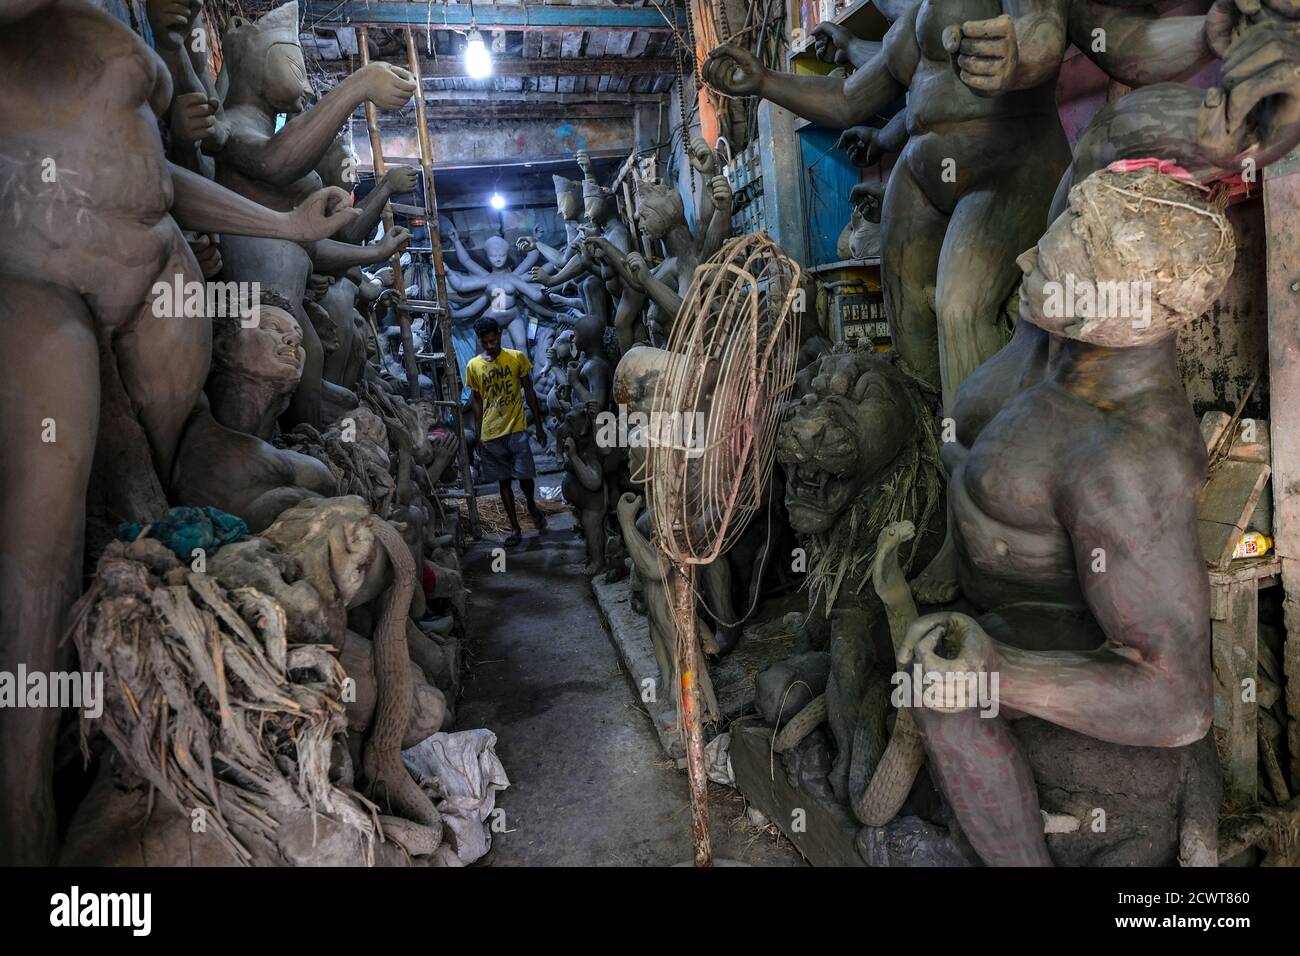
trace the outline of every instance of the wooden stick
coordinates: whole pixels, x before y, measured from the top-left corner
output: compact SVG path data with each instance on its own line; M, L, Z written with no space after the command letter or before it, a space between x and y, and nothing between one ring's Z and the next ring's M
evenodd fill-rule
M464 435L463 412L460 403L461 382L454 346L445 270L441 245L440 223L433 166L432 148L427 125L426 111L418 56L411 28L407 26L404 30L409 69L417 86L415 96L418 135L424 183L423 195L426 224L429 232L439 309L437 316L444 352L442 381L445 401L454 405L453 421L458 433L457 458L467 499L471 539L481 538L481 524Z
M391 262L395 277L394 283L401 305L396 311L403 344L405 369L407 381L407 398L417 400L420 396L415 350L409 316L404 307L406 301L405 280L401 264L401 251L393 255ZM386 165L382 153L382 144L377 122L377 112L374 103L367 99L365 103L365 114L372 154L372 163L377 189L386 171ZM358 43L361 65L369 65L368 28L362 25L359 29ZM383 221L386 232L393 227L394 219L391 204L385 203Z
M711 867L713 863L711 844L703 733L700 715L701 706L699 673L702 663L699 655L695 601L695 566L691 564L676 566L672 582L673 614L676 636L676 648L680 678L680 699L679 716L685 732L693 843L693 859L695 867Z

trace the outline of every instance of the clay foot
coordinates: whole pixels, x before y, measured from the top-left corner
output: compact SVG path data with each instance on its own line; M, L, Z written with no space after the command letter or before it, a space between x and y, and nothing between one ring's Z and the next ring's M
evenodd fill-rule
M503 540L502 545L507 548L514 547L520 544L522 539L521 530L514 530Z

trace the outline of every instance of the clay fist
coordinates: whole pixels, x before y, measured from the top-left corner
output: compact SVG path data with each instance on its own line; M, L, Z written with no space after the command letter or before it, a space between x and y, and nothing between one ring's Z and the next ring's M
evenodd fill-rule
M516 240L516 249L522 253L528 253L536 250L536 241L533 237L526 236L520 237Z
M991 19L967 22L947 27L943 33L943 47L953 58L953 63L960 79L977 95L993 96L1011 89L1019 64L1019 52L1014 20L1006 14Z
M1257 167L1288 153L1300 140L1300 73L1296 65L1300 60L1300 36L1293 21L1262 20L1250 26L1232 46L1223 62L1218 84L1206 91L1198 122L1198 140L1207 157L1223 168L1239 170L1239 158L1249 150ZM1256 109L1266 103L1266 109Z
M911 624L898 650L899 669L908 670L918 664L924 678L932 673L954 676L942 681L943 701L940 705L931 704L927 695L927 706L944 713L953 713L980 706L980 701L967 699L963 692L968 685L963 675L985 673L997 670L996 654L993 641L974 619L958 612L944 612L922 616Z
M626 258L626 267L630 280L637 286L639 291L644 291L644 284L650 276L650 269L643 256L637 253L631 253Z
M146 5L146 15L157 45L165 49L176 49L184 42L190 22L197 14L201 5L200 0L150 0Z
M351 207L351 195L336 187L326 187L314 193L286 215L287 237L299 241L313 241L329 237L362 214L360 210Z
M219 146L228 134L224 122L219 119L221 105L220 101L201 92L179 94L173 101L169 118L170 126L174 135L183 142L198 143L213 141Z
M387 171L384 178L385 183L393 193L398 194L410 192L415 188L418 181L418 175L415 168L407 166L394 166Z
M716 173L716 155L704 139L696 139L689 145L688 156L691 166L707 178Z
M380 109L394 112L407 104L415 94L415 82L410 72L387 63L370 63L353 75L360 77L364 87L367 99Z
M848 62L847 49L853 36L846 28L828 21L822 21L811 33L816 57L821 61L842 65Z
M198 262L204 279L211 279L220 272L223 264L219 246L215 235L201 234L193 238L188 238L187 241Z
M577 154L576 159L577 164L585 176L589 177L591 172L591 160L588 152L584 150L580 150Z
M382 249L385 257L391 256L401 251L411 241L411 234L409 230L400 226L394 226L388 230L383 238L376 245L377 251Z
M731 95L761 94L761 87L767 71L756 57L747 49L731 44L723 44L711 52L702 67L702 75L706 83L724 93Z
M709 181L708 186L715 207L724 210L729 210L731 206L733 195L730 184L726 176L720 174L715 176Z

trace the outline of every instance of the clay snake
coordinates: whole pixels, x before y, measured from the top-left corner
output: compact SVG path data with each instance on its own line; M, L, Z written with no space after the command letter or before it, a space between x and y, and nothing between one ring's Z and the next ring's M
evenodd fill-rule
M885 731L890 682L886 679L870 679L854 731L849 772L850 806L858 820L867 826L881 826L893 819L905 801L925 758L922 739L908 707L898 708L892 736ZM896 556L899 547L916 533L911 521L888 524L879 535L873 569L873 585L885 608L892 643L896 652L909 626L919 615ZM789 721L774 738L773 749L781 753L793 747L828 717L825 693L814 699Z

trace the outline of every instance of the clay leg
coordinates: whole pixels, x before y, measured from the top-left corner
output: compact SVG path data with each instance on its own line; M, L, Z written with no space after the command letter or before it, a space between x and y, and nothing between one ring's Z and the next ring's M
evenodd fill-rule
M709 564L701 566L700 571L707 608L715 623L715 636L720 656L730 653L738 643L742 629L740 618L732 599L732 571L729 558L725 553Z
M580 512L580 520L583 534L591 564L588 569L589 574L600 574L606 570L605 549L604 509L585 509Z
M50 286L8 278L0 279L0 353L11 358L0 384L0 579L0 669L14 675L22 665L30 673L60 669L58 646L66 612L79 593L87 488L97 432L100 390L98 347L91 316L79 296ZM0 707L0 858L0 864L52 864L56 840L52 758L59 711L52 707ZM53 442L43 440L53 427Z
M885 192L882 215L882 278L885 307L895 348L911 370L937 388L941 382L936 324L927 289L934 287L948 219L931 205L905 163L900 161L894 168Z
M1037 794L1031 769L1003 717L984 717L975 708L950 715L922 707L909 710L923 734L932 772L970 843L984 862L991 866L1049 866L1053 864L1047 852Z
M152 297L140 310L138 319L127 331L114 339L113 345L123 386L138 411L138 417L147 435L157 471L165 489L170 480L177 442L207 377L211 353L211 320L207 317L154 315ZM170 257L156 280L171 285L178 280L182 283L203 282L198 263L178 230Z
M1004 345L997 320L1001 306L1021 276L1015 257L1035 244L1045 231L1046 213L1061 172L1051 155L1011 168L959 199L950 223L939 262L936 298L944 409L951 409L957 388L971 372Z

